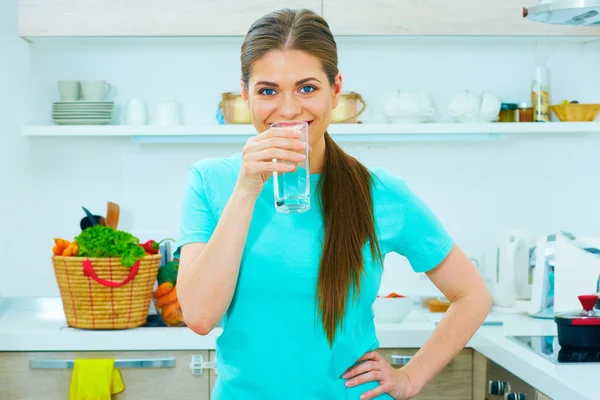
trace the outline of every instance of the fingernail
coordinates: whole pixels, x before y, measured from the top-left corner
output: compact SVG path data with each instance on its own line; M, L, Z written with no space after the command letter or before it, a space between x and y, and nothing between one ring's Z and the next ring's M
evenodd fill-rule
M346 387L350 386L350 381L346 381L345 384Z

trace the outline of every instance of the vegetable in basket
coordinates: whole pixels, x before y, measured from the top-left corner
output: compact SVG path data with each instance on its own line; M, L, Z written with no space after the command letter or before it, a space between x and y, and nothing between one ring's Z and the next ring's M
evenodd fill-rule
M149 240L146 242L142 244L140 244L144 249L147 253L154 254L158 254L160 248L160 244L161 244L165 241L169 240L170 241L175 241L175 240L171 238L167 238L157 242L153 240Z
M76 241L72 242L61 238L54 238L55 244L52 249L53 255L60 256L78 256L78 245Z
M96 225L82 231L75 239L78 245L78 256L83 257L120 257L122 266L131 267L140 259L146 255L144 250L139 244L139 239L127 232L119 230L115 230L109 227L100 225Z

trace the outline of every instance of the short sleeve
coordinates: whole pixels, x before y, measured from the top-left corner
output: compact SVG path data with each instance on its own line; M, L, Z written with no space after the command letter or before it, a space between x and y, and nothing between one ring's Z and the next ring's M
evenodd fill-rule
M446 258L455 243L440 221L424 201L414 193L402 178L387 174L386 180L387 191L393 191L386 196L390 205L385 217L390 220L388 224L391 228L390 246L391 250L407 258L415 272L426 272L436 267Z
M217 221L209 202L205 180L200 170L196 167L192 167L188 174L188 178L184 193L180 216L180 236L177 244L178 250L184 245L193 242L208 242L216 226Z

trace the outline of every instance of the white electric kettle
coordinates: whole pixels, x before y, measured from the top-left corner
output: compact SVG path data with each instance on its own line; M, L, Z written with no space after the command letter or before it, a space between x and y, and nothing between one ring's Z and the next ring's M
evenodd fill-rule
M513 231L508 233L502 244L495 249L495 257L487 262L487 282L493 299L493 303L496 309L501 308L514 308L519 300L528 300L531 298L532 284L532 269L530 266L530 254L532 246L532 238L520 231Z

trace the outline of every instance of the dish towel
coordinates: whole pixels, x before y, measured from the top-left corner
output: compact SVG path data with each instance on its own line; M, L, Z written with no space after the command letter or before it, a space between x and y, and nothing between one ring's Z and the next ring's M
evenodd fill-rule
M121 375L120 370L114 368L114 359L75 359L70 385L69 400L111 400L113 394L121 393L125 388Z

